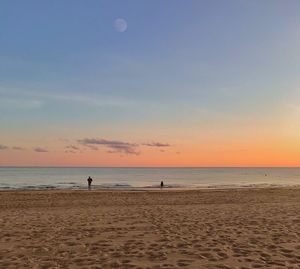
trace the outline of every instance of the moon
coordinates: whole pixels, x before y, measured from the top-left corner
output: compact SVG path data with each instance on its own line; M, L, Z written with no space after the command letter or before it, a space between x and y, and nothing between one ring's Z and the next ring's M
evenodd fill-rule
M119 18L114 21L114 26L116 30L116 31L121 32L125 32L127 29L127 24L126 20L122 19L123 18Z

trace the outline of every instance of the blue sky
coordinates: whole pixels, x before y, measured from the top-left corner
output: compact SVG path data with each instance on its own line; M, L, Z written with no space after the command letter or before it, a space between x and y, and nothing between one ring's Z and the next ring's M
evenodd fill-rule
M191 141L183 135L189 130L196 135L190 138L197 145L196 134L210 134L210 130L236 134L236 125L251 124L256 128L266 127L269 133L274 133L277 120L280 127L292 125L294 134L299 130L296 125L299 97L300 49L300 2L295 0L283 1L263 0L157 1L9 1L0 2L0 123L2 127L2 144L14 144L9 135L34 130L42 137L46 134L55 138L72 136L75 128L84 137L95 137L110 130L106 135L117 140L125 128L131 128L134 139L144 139L148 132L157 131L156 140ZM128 27L124 33L115 30L114 21L119 18L126 20ZM15 136L15 143L28 144L22 137Z

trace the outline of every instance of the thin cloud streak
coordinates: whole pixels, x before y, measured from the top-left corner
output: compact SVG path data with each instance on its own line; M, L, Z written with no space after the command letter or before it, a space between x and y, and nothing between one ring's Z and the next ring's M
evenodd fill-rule
M19 151L24 150L25 150L25 148L17 146L12 147L13 150L21 150Z
M171 145L167 143L153 142L149 143L146 143L142 144L142 145L150 147L170 147Z
M66 149L73 150L80 150L79 147L73 145L69 145L65 147Z
M73 145L69 145L65 147L65 153L71 153L73 154L81 152L79 147Z
M78 151L70 150L66 150L63 152L68 153L74 154L78 153Z
M0 144L0 150L5 150L9 148L10 147L8 147L4 145Z
M40 147L36 147L35 149L34 147L34 151L40 153L45 153L50 152L48 150Z
M125 107L131 107L134 103L126 98L117 97L115 96L100 95L86 96L88 95L70 93L70 94L65 93L65 94L50 93L38 91L26 90L28 89L5 88L0 86L0 94L7 95L7 99L6 104L8 102L12 104L15 104L26 107L38 107L42 106L45 100L49 100L69 102L84 103L95 106L102 106ZM32 97L38 100L31 101ZM49 92L49 89L46 90Z
M42 101L38 100L30 99L26 98L14 97L10 97L8 98L1 98L0 102L0 106L3 110L3 108L8 109L36 109L42 107L43 103Z

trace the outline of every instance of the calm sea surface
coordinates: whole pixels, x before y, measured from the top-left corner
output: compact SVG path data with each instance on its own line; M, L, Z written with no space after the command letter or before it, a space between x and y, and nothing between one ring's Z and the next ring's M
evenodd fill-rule
M68 188L75 189L86 188L86 180L89 175L93 178L93 184L95 188L148 188L159 187L160 181L163 180L166 187L194 188L209 187L253 187L276 186L285 186L300 185L300 168L11 168L6 168L2 167L0 170L0 189L19 189Z

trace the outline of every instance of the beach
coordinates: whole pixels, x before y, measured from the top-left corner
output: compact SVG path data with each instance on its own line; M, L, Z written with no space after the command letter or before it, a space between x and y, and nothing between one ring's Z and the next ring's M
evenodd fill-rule
M254 268L286 268L293 269L300 268L300 188L270 188L252 189L161 190L143 190L139 191L121 190L56 190L0 191L0 268L191 268L216 269L237 268L241 269Z

